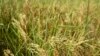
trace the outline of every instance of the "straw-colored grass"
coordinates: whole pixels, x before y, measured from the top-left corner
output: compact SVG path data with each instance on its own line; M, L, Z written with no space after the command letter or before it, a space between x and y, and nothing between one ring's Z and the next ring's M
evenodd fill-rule
M0 55L5 56L9 55L12 56L100 56L100 1L98 0L59 0L0 0Z

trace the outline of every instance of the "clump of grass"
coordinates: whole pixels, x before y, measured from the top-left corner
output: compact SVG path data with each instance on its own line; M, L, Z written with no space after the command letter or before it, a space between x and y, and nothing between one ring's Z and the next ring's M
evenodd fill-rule
M4 46L7 48L4 48L0 49L0 53L2 51L9 50L16 56L99 56L100 54L100 32L100 23L99 19L100 11L99 5L100 1L97 2L93 0L90 1L90 0L85 1L81 0L74 1L74 0L71 1L67 0L66 1L64 0L61 1L55 0L48 1L44 0L43 1L37 0L18 0L12 1L14 0L9 0L5 1L1 0L0 3L0 41L2 41L2 43L7 43L5 46L4 44L0 45L0 46ZM48 3L49 2L51 3ZM4 53L5 55L5 52Z

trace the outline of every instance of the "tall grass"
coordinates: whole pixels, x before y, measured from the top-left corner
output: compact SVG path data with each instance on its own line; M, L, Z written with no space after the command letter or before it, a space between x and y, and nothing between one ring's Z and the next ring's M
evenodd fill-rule
M100 56L100 17L100 1L98 0L0 0L0 54L4 55L5 56L9 53L9 55L14 56Z

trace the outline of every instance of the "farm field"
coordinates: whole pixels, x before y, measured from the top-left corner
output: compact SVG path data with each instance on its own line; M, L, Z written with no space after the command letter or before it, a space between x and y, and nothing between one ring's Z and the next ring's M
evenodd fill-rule
M100 0L0 0L0 56L100 56Z

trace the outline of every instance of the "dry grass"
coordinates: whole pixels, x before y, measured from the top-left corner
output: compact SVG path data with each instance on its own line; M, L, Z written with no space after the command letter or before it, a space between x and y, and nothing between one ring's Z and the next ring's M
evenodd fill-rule
M18 0L12 1L14 0L9 0L3 1L5 0L0 0L0 41L3 41L1 43L7 43L6 45L2 44L0 44L0 53L4 51L10 50L12 52L13 56L100 56L100 21L99 17L100 13L100 1L98 0L76 0L78 1L70 0L58 0L52 0L48 1L44 0L43 1L39 0ZM7 48L3 48L4 45ZM5 52L4 53L5 55Z

